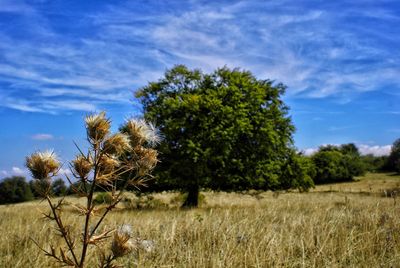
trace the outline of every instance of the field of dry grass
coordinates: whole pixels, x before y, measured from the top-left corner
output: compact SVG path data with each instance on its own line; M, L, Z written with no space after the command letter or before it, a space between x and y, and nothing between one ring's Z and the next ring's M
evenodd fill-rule
M400 267L400 205L394 197L387 198L382 195L383 190L396 187L400 181L400 177L384 174L370 174L356 182L319 186L309 193L286 193L276 194L270 192L245 194L225 193L204 193L206 202L199 209L179 210L171 200L176 194L157 194L152 201L156 209L135 209L127 202L107 218L104 227L113 228L121 224L131 224L136 237L153 241L155 247L148 251L141 249L122 260L123 267ZM2 233L0 243L0 267L57 267L52 260L44 256L30 239L35 239L40 245L47 246L51 240L57 246L61 239L55 235L51 223L41 218L40 211L47 211L46 203L31 202L23 204L0 206L0 229ZM82 227L80 216L66 210L65 215L77 231ZM90 256L91 261L88 267L95 267L95 255ZM81 202L75 198L67 198L71 202Z
M387 195L391 194L388 192L398 189L400 190L400 179L398 175L389 173L369 173L362 177L356 177L354 182L347 182L341 183L320 185L311 191L314 192L334 192L351 193L355 193L374 194L385 195L385 190Z

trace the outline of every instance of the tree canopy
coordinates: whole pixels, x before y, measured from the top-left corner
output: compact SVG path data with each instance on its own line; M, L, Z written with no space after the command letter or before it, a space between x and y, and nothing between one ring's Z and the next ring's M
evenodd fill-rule
M311 157L313 161L315 166L315 171L316 171L314 179L315 183L325 183L339 181L343 181L352 180L354 176L359 176L365 174L365 165L362 160L359 152L357 147L352 143L344 144L340 146L328 145L320 147L318 152Z
M191 70L181 64L166 72L164 77L138 90L136 95L143 105L145 119L154 122L164 137L159 147L160 155L160 163L155 171L158 175L158 186L176 188L189 192L186 205L197 205L197 195L200 188L221 190L268 189L286 188L295 186L307 188L313 183L307 176L300 178L292 172L287 172L288 163L295 157L292 136L295 129L288 114L288 107L281 98L285 91L285 86L269 80L259 80L249 72L238 69L221 68L207 75L199 70ZM285 180L281 177L290 173L292 178Z

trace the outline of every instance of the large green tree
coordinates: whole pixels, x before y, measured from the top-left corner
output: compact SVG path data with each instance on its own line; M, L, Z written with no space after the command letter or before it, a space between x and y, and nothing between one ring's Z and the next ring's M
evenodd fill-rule
M197 206L199 189L204 188L220 190L267 189L286 188L293 186L307 188L313 183L306 177L298 177L292 172L287 172L288 163L300 164L294 153L292 135L295 129L288 114L288 108L281 98L285 91L285 86L269 80L259 80L249 72L237 69L221 68L208 75L198 70L191 70L180 64L166 72L164 77L138 90L136 95L144 106L144 115L146 120L153 121L160 130L164 138L159 147L161 163L157 166L158 184L164 187L178 188L189 193L184 206ZM286 174L290 174L290 178L282 179Z

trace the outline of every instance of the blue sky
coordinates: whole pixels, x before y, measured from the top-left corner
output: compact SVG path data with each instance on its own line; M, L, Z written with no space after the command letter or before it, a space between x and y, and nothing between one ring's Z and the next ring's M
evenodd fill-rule
M25 173L24 157L36 150L53 148L63 161L71 159L76 151L72 141L85 146L83 116L93 111L107 110L113 121L115 130L128 116L140 115L141 108L132 95L135 90L161 77L165 70L177 63L209 72L223 65L251 70L259 79L270 79L286 84L288 88L284 100L291 107L290 114L296 127L295 146L309 153L322 144L356 143L363 153L385 154L389 152L391 143L400 136L400 2L379 0L337 1L196 1L122 1L0 0L0 147L0 177Z

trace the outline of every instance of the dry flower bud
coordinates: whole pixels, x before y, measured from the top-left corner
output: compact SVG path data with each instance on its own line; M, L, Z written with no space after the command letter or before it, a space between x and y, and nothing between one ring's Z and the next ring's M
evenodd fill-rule
M129 135L132 143L132 147L137 147L135 146L141 145L145 142L152 146L158 144L161 140L161 138L159 134L157 129L150 123L146 123L144 120L140 119L131 119L126 122L126 123L124 127Z
M92 164L90 160L85 157L81 155L78 155L72 162L72 166L76 174L77 175L81 178L86 178L92 168Z
M128 225L122 225L122 226L118 228L116 232L114 234L113 241L111 247L112 252L115 257L121 257L133 251L136 247L132 240L131 239L131 227Z
M49 179L49 176L54 176L60 167L60 163L57 158L56 154L52 151L47 151L43 152L38 152L34 153L26 158L26 166L30 171L34 179L42 180Z
M120 133L116 133L108 138L104 141L103 149L106 154L113 155L113 154L117 155L121 155L125 152L131 149L129 137L125 134Z
M144 175L146 174L155 167L158 161L157 157L159 153L155 150L150 148L145 148L143 147L139 149L135 152L139 152L138 157L139 155L138 165L139 169L139 173L140 175Z
M116 179L116 175L114 174L115 170L119 167L120 163L116 158L110 156L104 155L103 155L100 160L99 165L99 172L98 177L97 179L99 183L107 183L112 180Z
M109 134L110 130L110 121L106 116L105 112L102 112L98 114L93 114L86 117L85 120L87 132L87 134L89 138L92 142L97 143L103 140Z

